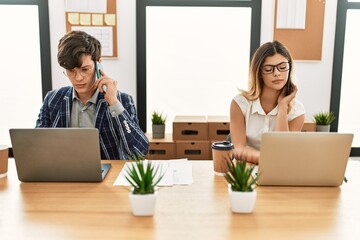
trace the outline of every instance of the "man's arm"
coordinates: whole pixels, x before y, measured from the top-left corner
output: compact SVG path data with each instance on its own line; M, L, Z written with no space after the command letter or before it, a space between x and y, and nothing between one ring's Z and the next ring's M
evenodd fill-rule
M148 152L149 145L149 141L140 127L134 102L131 96L122 92L120 96L120 103L123 109L119 114L117 114L111 111L113 123L117 126L119 132L119 136L121 143L129 156L134 155L140 156L144 157Z

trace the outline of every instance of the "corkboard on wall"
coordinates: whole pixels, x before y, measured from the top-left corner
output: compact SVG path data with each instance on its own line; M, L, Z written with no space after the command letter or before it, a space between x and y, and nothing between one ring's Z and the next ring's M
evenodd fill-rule
M116 0L107 0L107 6L106 13L80 12L65 12L66 22L66 32L73 30L82 30L97 38L101 42L102 46L102 58L114 58L118 57L117 36L117 25L116 18L117 20L116 7ZM111 39L107 38L111 35Z
M325 0L307 0L306 5L306 18L305 29L276 29L277 4L277 0L275 1L274 36L274 40L277 40L285 44L290 51L295 61L296 60L307 60L320 61L322 56L323 27L324 27L325 4Z

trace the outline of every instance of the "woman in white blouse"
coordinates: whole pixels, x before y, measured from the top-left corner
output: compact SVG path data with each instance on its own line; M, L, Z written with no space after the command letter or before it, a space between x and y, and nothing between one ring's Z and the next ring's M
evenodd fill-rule
M277 41L273 41L264 44L258 48L252 57L249 74L249 90L243 90L233 98L230 108L230 126L231 140L234 145L234 157L244 159L249 162L258 163L260 155L259 151L261 138L262 133L272 131L301 131L305 117L305 109L302 103L298 101L295 97L298 90L292 79L293 64L293 60L287 48L281 43Z

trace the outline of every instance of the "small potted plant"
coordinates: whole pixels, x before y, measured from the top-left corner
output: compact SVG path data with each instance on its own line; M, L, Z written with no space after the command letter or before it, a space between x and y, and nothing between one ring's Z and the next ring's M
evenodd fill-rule
M314 119L316 123L316 131L321 132L329 132L330 130L330 125L336 118L334 114L334 112L328 112L324 111L326 112L320 112L314 115Z
M156 165L151 161L146 161L142 159L135 158L135 162L134 162L126 169L126 173L125 177L127 181L131 184L132 188L131 192L129 193L129 197L132 211L135 216L152 216L155 211L156 201L157 195L156 186L164 176L164 173L161 172L161 165Z
M254 176L255 172L255 165L248 163L243 160L234 159L234 160L228 162L228 166L229 170L224 176L228 183L228 192L232 211L236 213L251 213L255 205L257 194L255 190L256 186L256 182L259 176L259 175Z
M154 111L152 115L151 122L152 120L152 126L153 138L164 138L165 134L165 128L166 116L165 118L162 114L155 111Z

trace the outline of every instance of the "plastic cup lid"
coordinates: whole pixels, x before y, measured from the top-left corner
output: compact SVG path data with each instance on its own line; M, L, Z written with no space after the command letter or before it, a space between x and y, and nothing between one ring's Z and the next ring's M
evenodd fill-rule
M220 142L216 142L212 143L211 147L212 149L221 150L230 150L234 148L233 144L231 142L227 141L222 141Z

